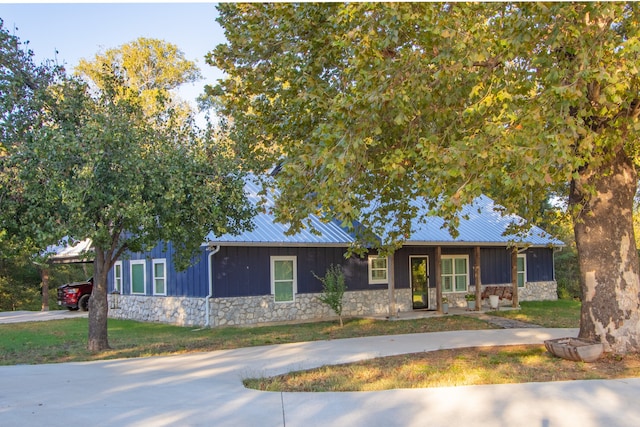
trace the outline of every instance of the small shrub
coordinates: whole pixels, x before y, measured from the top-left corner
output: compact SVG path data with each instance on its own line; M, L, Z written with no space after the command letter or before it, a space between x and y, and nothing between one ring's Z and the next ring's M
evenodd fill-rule
M343 297L346 290L345 278L340 265L334 266L332 263L327 270L324 277L320 277L312 272L315 277L323 283L323 294L319 297L320 301L326 304L335 312L339 319L340 326L343 327L342 311L343 307Z

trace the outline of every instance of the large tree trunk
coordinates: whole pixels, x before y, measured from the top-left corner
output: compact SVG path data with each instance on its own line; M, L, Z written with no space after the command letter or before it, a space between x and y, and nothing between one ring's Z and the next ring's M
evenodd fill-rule
M88 346L89 351L101 351L109 349L107 324L108 316L107 289L107 275L110 267L109 262L110 257L105 256L105 252L95 247L94 274L94 280L92 293L89 302L89 323Z
M637 188L637 174L633 163L620 148L614 157L595 170L588 168L580 172L580 177L571 184L570 205L574 208L574 230L578 253L583 296L579 337L597 340L605 344L605 350L620 354L640 351L640 295L639 266L632 220L633 201Z

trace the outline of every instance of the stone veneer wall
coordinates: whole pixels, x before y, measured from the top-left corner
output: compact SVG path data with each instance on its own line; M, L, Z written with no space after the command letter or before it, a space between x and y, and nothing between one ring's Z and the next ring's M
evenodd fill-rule
M212 299L212 326L230 326L293 321L307 321L333 318L336 314L326 305L319 301L318 294L297 294L294 302L286 303L276 303L271 295L261 296ZM381 290L359 291L345 292L343 302L343 316L360 316L388 314L388 290ZM398 289L396 293L397 310L402 311L411 310L411 291L407 289Z
M558 299L557 288L557 281L549 281L547 282L527 282L523 288L519 288L518 296L520 301L553 301Z
M333 311L326 305L319 301L318 294L297 294L294 303L275 303L272 295L228 298L214 298L210 299L211 326L236 326L278 322L322 320L335 317ZM174 324L184 326L203 326L205 322L205 298L164 297L154 296L109 295L109 317L114 318ZM379 315L388 313L388 289L378 290L345 292L343 303L343 316L356 316ZM396 289L396 307L399 312L412 310L411 293L410 289Z
M109 312L109 317L117 319L127 319L147 322L166 323L182 326L205 326L205 298L170 297L158 296L120 295L108 294Z
M239 326L265 323L318 320L335 318L335 314L328 306L320 302L317 294L297 294L294 303L275 303L272 295L228 298L212 298L210 302L211 326ZM109 295L109 317L119 319L127 319L150 322L175 324L182 326L205 326L205 298L122 295ZM382 290L354 291L345 293L343 303L343 315L356 317L388 314L388 289ZM519 288L519 301L557 300L557 282L527 282L523 288ZM410 289L396 289L396 309L400 312L412 311L412 298ZM466 307L464 293L446 293L451 307ZM436 309L435 289L429 289L430 308ZM511 300L503 300L500 305L511 305ZM475 292L474 286L470 286L469 292Z

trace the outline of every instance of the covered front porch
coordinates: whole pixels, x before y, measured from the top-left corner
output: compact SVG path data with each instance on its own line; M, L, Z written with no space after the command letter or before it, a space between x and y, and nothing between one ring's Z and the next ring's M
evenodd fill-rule
M442 314L447 311L461 308L466 310L468 299L472 309L479 312L483 310L483 304L489 308L489 300L493 300L493 308L509 306L516 309L519 305L519 294L526 285L527 279L525 256L518 247L485 248L484 253L480 246L447 245L443 246L411 245L402 248L387 259L389 266L389 313L392 318L400 311L395 305L396 299L396 288L409 288L411 292L413 309L418 313L424 310L430 310ZM483 275L483 264L492 270Z

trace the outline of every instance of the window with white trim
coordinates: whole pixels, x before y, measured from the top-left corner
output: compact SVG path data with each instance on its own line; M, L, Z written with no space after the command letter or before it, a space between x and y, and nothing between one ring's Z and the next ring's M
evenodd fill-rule
M453 255L449 256L442 256L441 261L441 274L442 292L465 292L468 290L469 280L468 268L469 258L467 255Z
M131 294L137 294L144 295L146 292L146 264L145 260L131 260L130 263L130 272L131 290Z
M368 268L369 284L384 284L388 283L388 271L387 258L374 255L370 255L368 258Z
M293 302L295 295L297 292L297 258L294 256L271 256L271 292L274 297L274 302Z
M517 283L518 287L523 287L525 286L526 278L526 254L519 254L517 257Z
M114 286L113 291L115 292L122 293L122 261L116 261L114 264Z
M166 259L155 259L152 261L153 273L153 295L166 295Z

